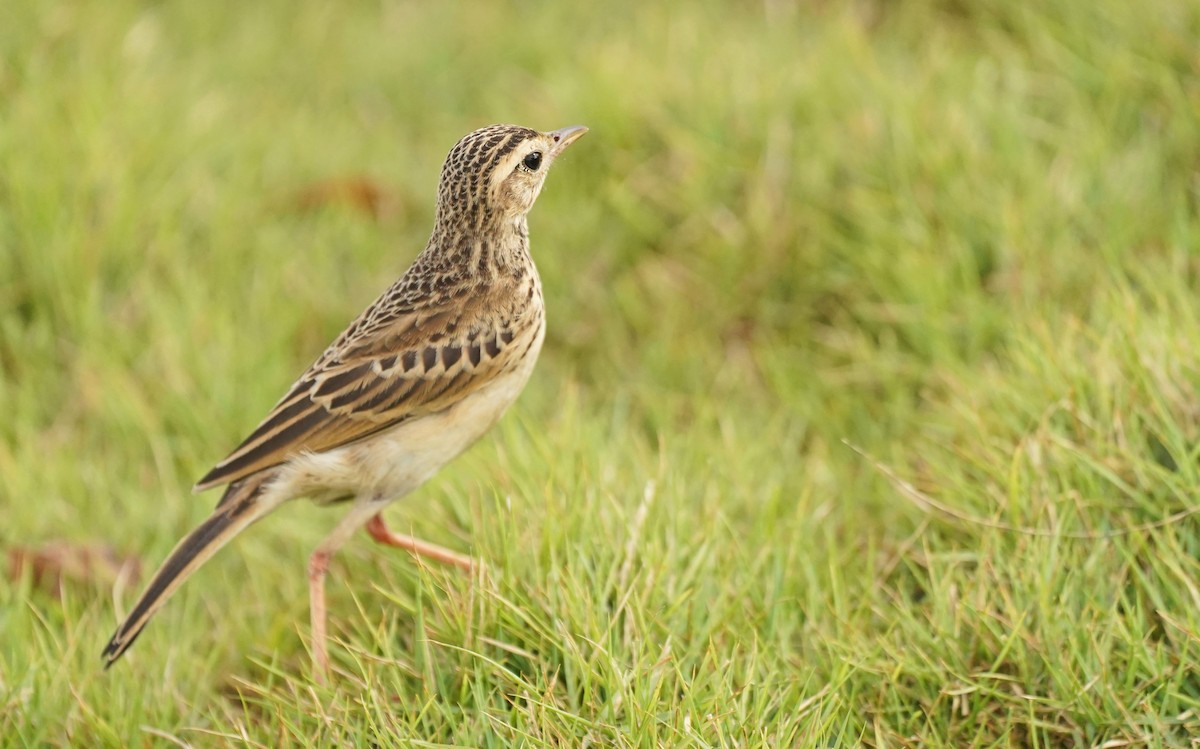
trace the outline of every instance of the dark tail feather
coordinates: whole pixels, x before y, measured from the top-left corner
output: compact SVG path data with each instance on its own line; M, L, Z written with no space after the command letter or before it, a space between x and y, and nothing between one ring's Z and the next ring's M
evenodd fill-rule
M230 485L214 513L195 529L177 545L157 572L127 618L118 628L103 652L105 668L109 667L131 646L153 615L188 577L231 539L274 507L276 503L264 504L259 501L262 490L271 475L258 475Z

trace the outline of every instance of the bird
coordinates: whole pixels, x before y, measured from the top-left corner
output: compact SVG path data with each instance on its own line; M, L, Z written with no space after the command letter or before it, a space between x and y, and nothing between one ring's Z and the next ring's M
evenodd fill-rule
M293 499L307 498L321 505L348 506L341 519L310 555L308 569L314 679L324 681L329 670L324 582L332 556L362 527L378 542L469 571L479 566L471 557L389 530L380 513L388 504L414 491L491 428L527 385L545 337L545 309L540 279L531 255L527 219L554 161L588 129L579 125L546 132L503 123L477 129L459 140L450 150L440 171L433 231L425 247L404 274L360 314L303 373L249 436L196 483L194 492L227 486L213 513L175 546L102 652L105 669L122 657L170 595L195 571L241 531Z

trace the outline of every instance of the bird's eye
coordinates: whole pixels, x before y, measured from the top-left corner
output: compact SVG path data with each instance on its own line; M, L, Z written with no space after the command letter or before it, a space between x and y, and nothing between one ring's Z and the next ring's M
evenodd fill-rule
M541 152L534 151L527 155L522 162L525 167L531 171L536 171L540 166L542 160L542 156Z

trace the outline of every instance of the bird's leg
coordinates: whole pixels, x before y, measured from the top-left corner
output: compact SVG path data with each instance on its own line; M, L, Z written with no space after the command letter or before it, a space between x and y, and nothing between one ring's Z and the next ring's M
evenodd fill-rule
M378 511L378 504L362 502L357 504L310 556L308 574L310 591L311 641L314 681L325 683L330 667L327 637L327 623L325 597L325 578L333 555L364 522L369 517L365 528L375 540L445 564L456 566L469 572L478 566L471 558L433 544L389 531Z
M332 554L320 548L310 556L308 573L310 592L311 644L314 680L323 684L329 671L326 625L326 611L324 589L324 581Z
M469 573L478 567L479 563L471 558L440 546L405 535L394 533L387 528L381 514L376 514L367 522L366 529L375 541L394 547L404 549L418 556L427 557L443 564L455 566Z
M353 508L321 543L310 557L309 568L310 605L313 670L314 681L325 684L330 668L327 637L325 594L325 578L332 557L361 526L367 518L377 512L377 508L366 502L356 503Z

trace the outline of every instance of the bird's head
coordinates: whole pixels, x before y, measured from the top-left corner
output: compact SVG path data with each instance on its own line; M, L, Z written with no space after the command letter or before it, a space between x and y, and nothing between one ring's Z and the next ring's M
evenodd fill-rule
M468 134L451 149L443 166L439 187L437 212L439 222L463 222L479 227L494 223L506 223L523 218L533 206L552 163L572 143L587 131L587 127L575 126L547 132L511 125L491 125Z

